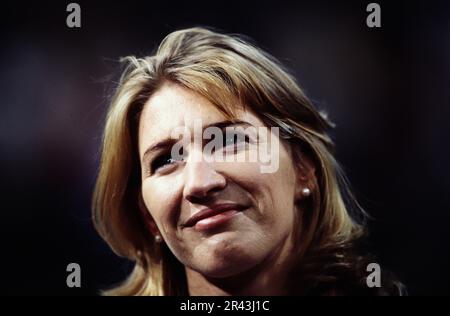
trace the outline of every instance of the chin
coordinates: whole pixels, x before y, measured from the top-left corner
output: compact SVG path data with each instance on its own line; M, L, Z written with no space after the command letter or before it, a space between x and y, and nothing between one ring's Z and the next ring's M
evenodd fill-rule
M200 262L198 262L196 270L205 276L213 278L221 278L230 277L244 272L255 266L259 261L256 257L246 252L236 249L225 249L221 250L215 249L210 252L206 255L199 257L204 259Z
M226 263L222 264L219 264L204 266L198 271L200 273L206 277L213 278L225 278L235 276L240 274L250 269L254 264L243 265L241 264Z

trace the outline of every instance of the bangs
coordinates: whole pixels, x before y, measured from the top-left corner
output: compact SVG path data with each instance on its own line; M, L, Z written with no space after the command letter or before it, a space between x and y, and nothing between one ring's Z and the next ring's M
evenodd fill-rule
M174 81L184 87L202 96L206 99L229 120L234 120L238 118L240 112L248 110L246 100L243 100L242 93L238 91L233 83L217 73L210 71L208 73L189 70L178 74Z

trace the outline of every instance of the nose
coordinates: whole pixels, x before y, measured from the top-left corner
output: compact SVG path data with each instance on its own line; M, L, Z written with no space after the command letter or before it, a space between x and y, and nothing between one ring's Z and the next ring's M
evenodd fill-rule
M183 192L184 198L193 203L198 203L198 201L207 197L215 192L220 191L226 187L226 180L224 176L216 171L211 163L208 163L202 159L199 161L188 161L185 166L184 173L185 171L185 184Z

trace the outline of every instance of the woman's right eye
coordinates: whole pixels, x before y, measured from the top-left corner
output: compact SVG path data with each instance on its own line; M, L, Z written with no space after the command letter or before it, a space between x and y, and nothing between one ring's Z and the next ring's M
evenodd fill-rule
M165 154L160 156L153 161L151 165L151 169L152 173L156 171L161 168L166 167L177 162L177 160L173 159L170 154Z

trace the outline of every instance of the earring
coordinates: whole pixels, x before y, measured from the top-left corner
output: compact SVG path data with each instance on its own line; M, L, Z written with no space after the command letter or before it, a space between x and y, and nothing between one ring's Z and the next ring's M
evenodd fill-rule
M161 243L162 241L162 237L160 235L156 235L155 238L155 242L157 243Z
M307 187L306 187L302 189L302 195L306 197L310 195L311 194L311 190Z

